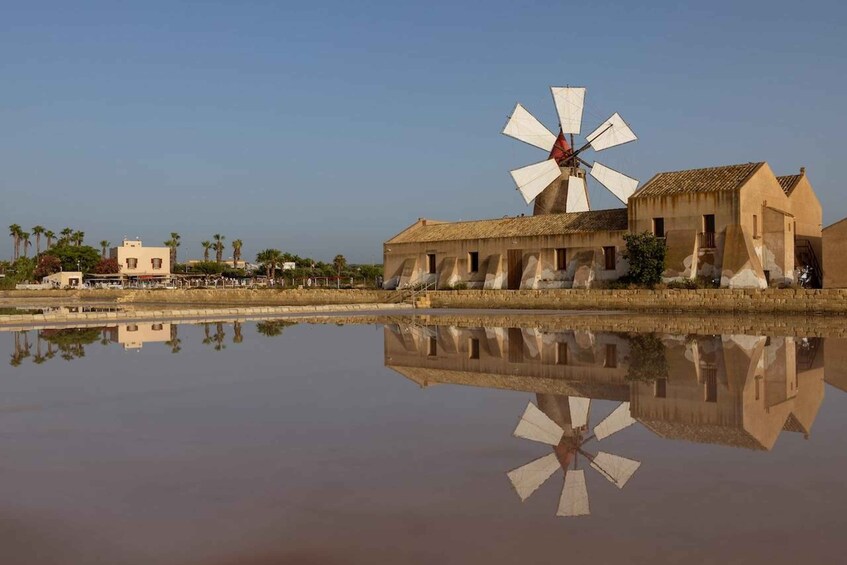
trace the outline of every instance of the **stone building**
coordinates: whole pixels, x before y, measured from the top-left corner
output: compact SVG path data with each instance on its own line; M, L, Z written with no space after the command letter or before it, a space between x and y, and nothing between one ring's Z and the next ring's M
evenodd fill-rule
M123 240L122 245L110 249L110 258L116 259L120 268L120 277L124 280L165 280L170 278L171 267L170 262L170 249L166 247L143 247L141 240Z
M626 208L619 209L516 217L466 222L443 222L421 219L384 243L385 287L390 289L424 285L447 288L461 283L469 288L508 289L587 288L597 281L615 280L627 273L628 265L622 255L625 233L650 232L665 239L667 246L664 281L704 278L729 288L764 288L770 284L791 284L802 270L812 286L820 286L822 241L821 232L821 206L805 174L777 177L767 163L761 162L656 174L630 197Z

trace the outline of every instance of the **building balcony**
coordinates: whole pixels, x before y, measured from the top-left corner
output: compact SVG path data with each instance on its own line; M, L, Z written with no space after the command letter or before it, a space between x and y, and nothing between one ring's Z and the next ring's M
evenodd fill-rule
M716 240L714 232L700 232L699 235L699 247L702 249L712 249L716 248Z

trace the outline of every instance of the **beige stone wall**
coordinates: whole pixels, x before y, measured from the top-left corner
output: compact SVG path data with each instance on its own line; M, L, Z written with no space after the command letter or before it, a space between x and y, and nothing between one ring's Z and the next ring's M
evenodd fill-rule
M169 275L171 271L170 258L170 249L166 247L144 247L138 242L124 242L124 245L110 249L110 257L117 259L119 265L121 274L129 276L156 276ZM152 260L157 259L162 261L161 268L154 270ZM129 259L137 259L137 264L136 268L129 268L127 261Z
M828 227L823 230L822 241L822 256L823 284L824 288L828 289L847 288L847 218Z
M809 239L819 262L821 261L822 253L822 207L806 175L804 173L789 197L790 212L794 215L794 224L791 229L797 238Z
M535 269L535 276L521 276L526 280L532 279L533 288L571 288L576 278L577 284L588 285L595 280L615 280L627 272L628 266L620 254L624 250L623 231L599 231L587 233L435 242L384 244L384 259L386 288L415 284L435 282L435 275L427 275L427 254L435 253L440 287L463 282L470 288L507 288L509 267L508 262L509 250L522 250L523 273ZM603 246L616 246L616 269L605 270ZM558 247L567 249L567 269L563 271L556 270L555 251ZM474 273L470 271L470 252L479 252L479 270ZM409 264L414 265L410 272L404 273L404 265L408 268ZM489 269L491 262L496 263L495 269ZM445 268L450 272L440 275Z
M811 314L834 313L847 313L847 290L763 289L765 290L745 289L664 290L605 290L558 289L541 291L535 290L503 291L441 291L428 294L434 308L464 308L563 309L620 310L718 312L785 312Z

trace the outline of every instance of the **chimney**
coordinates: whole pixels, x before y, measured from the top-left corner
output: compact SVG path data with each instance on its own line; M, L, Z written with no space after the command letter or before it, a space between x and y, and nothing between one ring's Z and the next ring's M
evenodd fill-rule
M800 167L800 172L801 174L805 174L806 169L804 168L806 167Z

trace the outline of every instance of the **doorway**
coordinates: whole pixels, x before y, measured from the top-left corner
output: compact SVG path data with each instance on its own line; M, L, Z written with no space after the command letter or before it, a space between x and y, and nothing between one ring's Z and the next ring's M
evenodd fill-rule
M515 290L520 289L521 280L523 272L523 254L522 250L516 249L509 249L507 258L508 266L508 289Z

